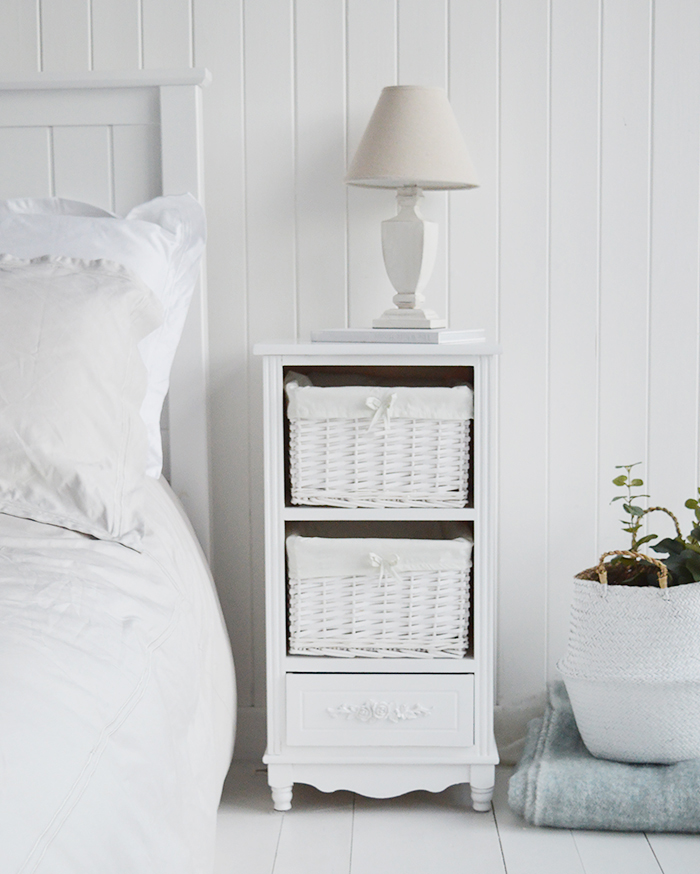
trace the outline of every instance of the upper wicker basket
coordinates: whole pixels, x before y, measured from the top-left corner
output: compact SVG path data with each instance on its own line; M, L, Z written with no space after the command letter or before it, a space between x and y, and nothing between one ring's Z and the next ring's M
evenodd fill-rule
M289 450L292 503L356 508L397 507L462 508L468 503L468 488L470 422L473 415L473 392L469 386L441 387L315 386L305 377L290 373L286 383L290 431Z

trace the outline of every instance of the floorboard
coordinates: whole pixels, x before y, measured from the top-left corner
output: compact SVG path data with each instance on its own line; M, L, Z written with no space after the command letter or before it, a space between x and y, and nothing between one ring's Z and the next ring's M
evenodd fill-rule
M507 801L507 783L509 772L498 768L494 798L495 817L507 874L587 874L582 864L571 832L567 830L538 828L527 824L509 808Z
M413 792L395 799L375 800L344 792L325 794L305 785L295 785L292 811L282 813L273 811L264 769L253 764L236 764L229 775L220 807L216 866L215 874L700 874L700 835L645 834L562 830L529 826L507 806L508 769L498 768L493 812L478 814L471 808L468 787L453 787L441 793Z
M233 767L226 782L219 811L217 835L217 850L215 874L273 874L278 842L284 818L272 812L266 774L263 770L247 764Z
M355 806L351 874L425 874L429 871L450 874L505 874L492 813L476 813L466 802L463 793L446 791L442 793L413 792L394 799L379 800L357 797Z
M662 870L643 833L625 833L586 831L572 832L583 867L586 874L662 874Z
M654 854L664 874L700 874L700 835L648 834L647 839Z
M352 840L354 795L349 792L322 793L310 787L299 784L295 786L292 810L283 814L283 823L275 861L274 874L348 874Z

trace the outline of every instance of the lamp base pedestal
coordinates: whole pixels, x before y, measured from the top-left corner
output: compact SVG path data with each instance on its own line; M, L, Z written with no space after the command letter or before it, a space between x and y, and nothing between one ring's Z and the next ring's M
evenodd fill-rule
M382 329L390 328L407 329L438 329L447 327L447 321L431 310L425 310L418 308L400 308L396 307L385 311L378 319L373 320L372 327Z

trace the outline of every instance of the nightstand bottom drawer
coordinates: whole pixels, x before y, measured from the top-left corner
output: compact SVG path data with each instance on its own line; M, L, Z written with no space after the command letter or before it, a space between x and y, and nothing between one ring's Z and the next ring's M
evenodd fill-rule
M356 746L472 746L474 739L474 679L472 675L454 675L419 674L405 675L379 674L288 674L286 678L287 706L287 744L292 745Z

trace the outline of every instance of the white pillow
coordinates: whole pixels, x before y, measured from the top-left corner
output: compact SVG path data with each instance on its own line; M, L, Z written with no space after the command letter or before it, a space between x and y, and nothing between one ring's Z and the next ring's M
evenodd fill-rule
M139 411L146 389L146 374L137 343L158 325L163 312L153 293L124 267L110 262L46 257L28 261L0 256L0 512L56 525L137 548L144 530L139 498L144 482L147 452L147 433Z
M168 390L170 371L198 274L206 233L204 210L190 194L157 198L134 208L123 219L97 207L60 198L35 199L22 198L0 202L0 252L28 260L43 255L63 256L87 260L105 259L124 265L153 290L163 306L164 316L162 325L142 341L139 348L148 372L148 386L141 413L147 427L149 447L147 474L157 478L162 470L162 452L160 419L163 402Z

